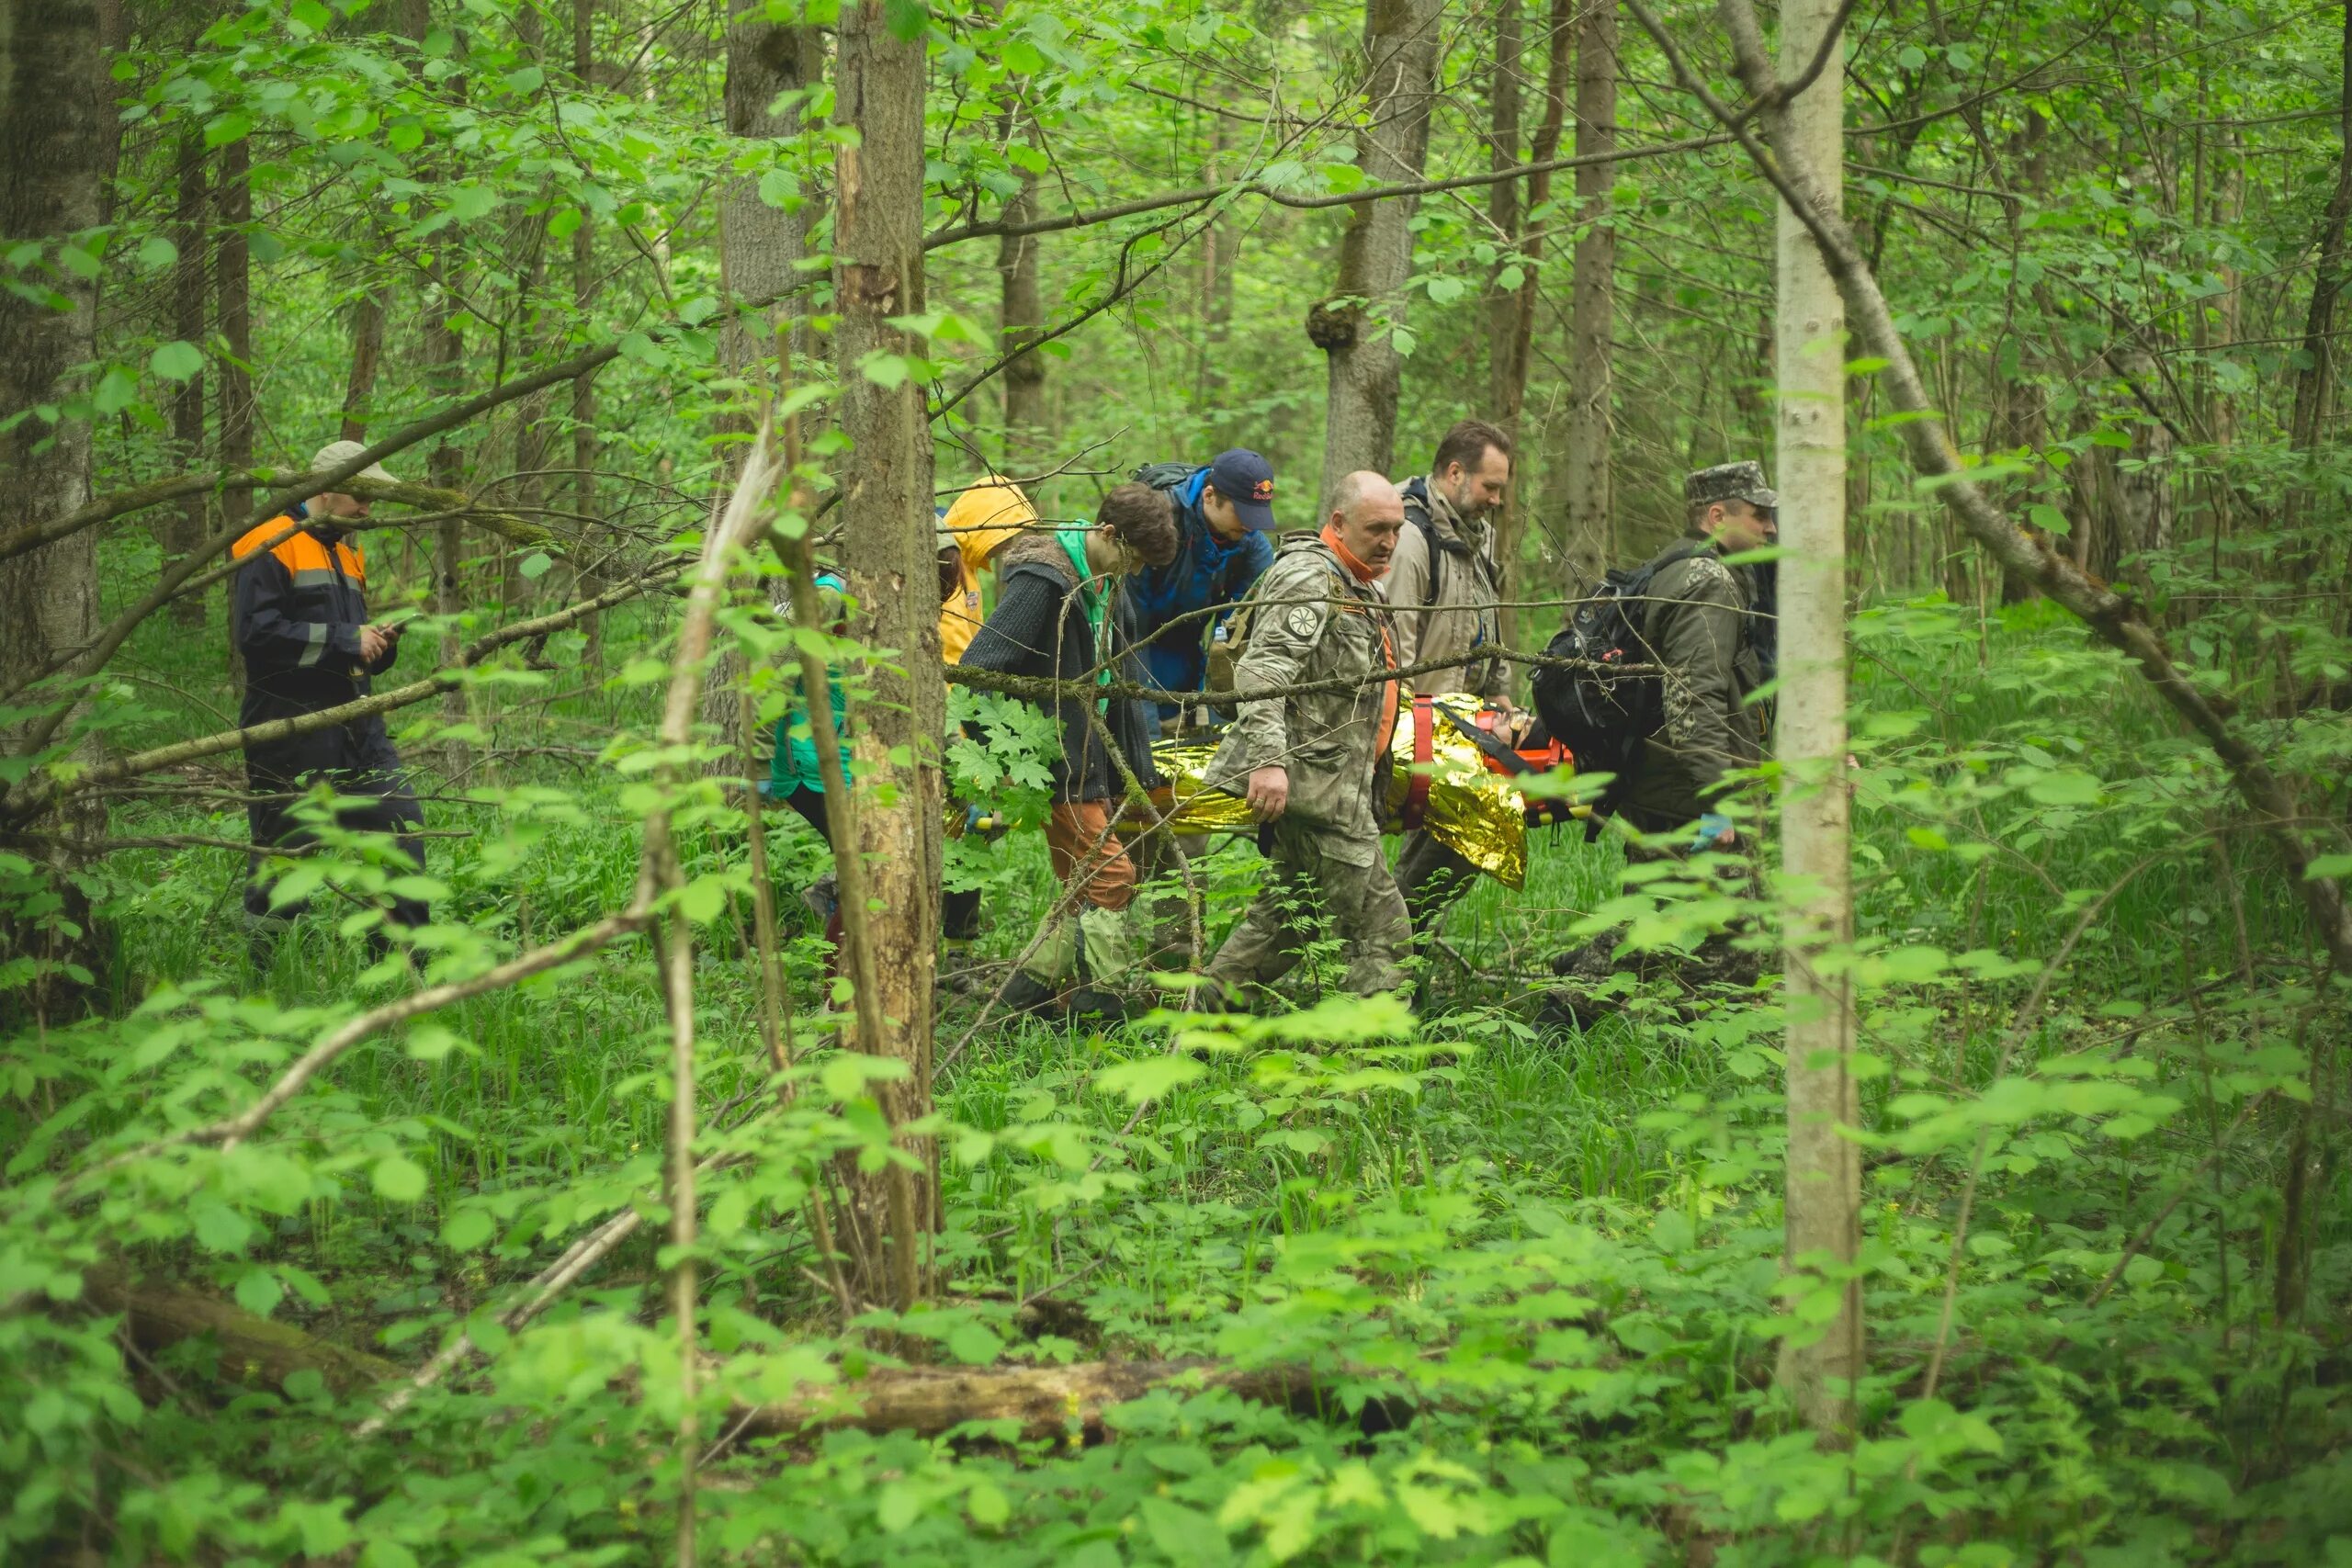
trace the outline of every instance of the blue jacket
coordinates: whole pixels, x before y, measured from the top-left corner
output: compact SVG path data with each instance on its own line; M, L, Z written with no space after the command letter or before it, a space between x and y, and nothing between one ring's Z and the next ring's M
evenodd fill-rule
M1252 531L1230 546L1216 536L1200 506L1209 470L1202 467L1169 493L1176 505L1180 541L1177 556L1165 567L1143 569L1122 579L1128 623L1143 644L1139 649L1148 682L1169 692L1198 692L1205 683L1208 637L1272 562L1274 551L1267 536ZM1214 617L1199 612L1222 607Z

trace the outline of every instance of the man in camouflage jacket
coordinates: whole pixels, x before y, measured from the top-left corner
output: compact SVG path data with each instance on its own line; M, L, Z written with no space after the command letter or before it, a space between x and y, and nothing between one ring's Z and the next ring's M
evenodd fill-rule
M1225 988L1261 987L1294 967L1309 938L1306 906L1317 897L1347 955L1346 988L1361 996L1396 988L1405 978L1398 962L1410 939L1403 900L1382 856L1379 818L1398 702L1397 682L1374 678L1396 665L1394 626L1376 582L1393 555L1404 513L1397 490L1380 475L1359 471L1341 479L1328 525L1319 535L1291 534L1253 592L1249 642L1234 675L1237 693L1329 682L1333 687L1238 702L1238 715L1208 770L1207 782L1245 797L1269 828L1264 841L1276 874L1207 966L1206 976Z
M1726 564L1723 557L1762 547L1777 540L1777 499L1758 462L1742 460L1692 473L1684 483L1690 533L1655 558L1647 608L1639 626L1653 660L1662 667L1662 723L1645 742L1618 810L1643 833L1690 833L1674 851L1730 850L1737 836L1713 798L1726 773L1759 764L1764 753L1758 708L1747 698L1763 682L1762 653L1777 643L1751 568ZM1553 994L1547 1011L1588 1026L1616 1008L1606 987L1611 974L1628 970L1644 976L1670 975L1693 991L1713 985L1751 987L1762 972L1760 954L1736 944L1730 931L1711 934L1688 959L1655 954L1616 956L1622 928L1554 958L1553 969L1571 986ZM1628 845L1628 861L1656 860L1672 852Z
M1758 589L1749 567L1725 565L1724 556L1758 549L1777 540L1777 496L1765 484L1761 464L1747 461L1721 465L1691 474L1684 483L1690 533L1657 558L1642 630L1655 661L1662 667L1662 723L1644 745L1641 760L1622 797L1621 813L1644 832L1662 832L1699 822L1710 842L1730 842L1730 825L1715 812L1712 797L1726 773L1758 765L1764 756L1758 711L1747 698L1763 682L1758 650L1772 644L1758 615Z

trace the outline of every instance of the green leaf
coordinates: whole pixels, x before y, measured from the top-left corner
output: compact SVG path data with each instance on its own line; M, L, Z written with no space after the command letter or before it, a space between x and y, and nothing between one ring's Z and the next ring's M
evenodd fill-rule
M158 235L149 237L141 243L137 254L137 260L141 267L150 271L159 270L175 263L178 258L178 248L170 239Z
M532 65L521 68L509 73L504 79L504 85L512 92L519 96L526 96L537 93L545 82L545 73L541 67Z
M1163 1097L1172 1089L1204 1077L1206 1069L1201 1062L1190 1056L1170 1055L1118 1064L1097 1073L1093 1086L1102 1092L1123 1094L1133 1103L1138 1104Z
M2037 503L2028 508L2029 520L2050 534L2065 536L2070 531L2071 523L2058 507L2045 503Z
M2308 879L2352 877L2352 854L2335 854L2316 857L2307 864L2305 875Z
M100 416L110 416L119 413L137 401L138 379L130 370L119 366L107 368L95 391L92 403Z
M184 340L160 345L150 357L150 369L159 377L175 381L184 382L199 374L204 367L204 355L197 346Z
M289 11L289 19L312 34L322 33L332 26L333 17L327 6L317 0L295 0Z
M2102 785L2096 777L2081 772L2068 771L2051 774L2036 780L2027 787L2029 795L2039 804L2051 807L2088 806L2098 804Z
M1904 70L1915 72L1926 66L1928 56L1922 49L1915 45L1909 45L1899 51L1897 58L1898 63Z
M200 1205L193 1214L193 1229L197 1241L209 1251L225 1254L242 1252L249 1241L255 1228L244 1217L224 1204L215 1201Z
M518 570L520 575L526 580L536 580L548 572L553 565L551 557L544 551L537 551L526 557L519 563Z
M901 41L910 41L922 35L928 21L928 8L922 0L884 0L883 12L886 25L890 33Z
M402 1155L391 1155L379 1161L372 1170L373 1186L379 1194L390 1201L404 1203L414 1202L424 1196L428 1184L427 1173L423 1167Z
M859 362L858 370L869 381L886 389L895 389L906 383L910 378L911 363L909 357L877 350L865 355Z
M454 1251L471 1251L481 1247L493 1236L496 1227L493 1217L482 1209L468 1208L452 1216L444 1226L442 1236L445 1245Z
M214 118L205 127L204 139L207 148L217 148L241 141L250 134L252 124L250 118L241 113L230 112Z
M698 925L709 923L723 912L727 904L727 881L722 874L711 873L698 877L681 890L677 907L689 921Z
M974 1523L985 1529L997 1529L1008 1522L1011 1517L1011 1505L1004 1492L992 1483L982 1481L973 1485L967 1496L967 1510Z
M257 1265L247 1269L238 1280L233 1292L235 1299L241 1306L258 1316L267 1318L284 1298L284 1289L273 1271Z
M984 1365L994 1361L1003 1348L1003 1341L984 1325L967 1322L952 1330L945 1340L946 1348L962 1362L970 1365Z

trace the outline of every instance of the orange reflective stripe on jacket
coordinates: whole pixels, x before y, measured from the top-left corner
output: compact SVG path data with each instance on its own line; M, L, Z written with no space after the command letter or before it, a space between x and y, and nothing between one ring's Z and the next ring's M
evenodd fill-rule
M347 540L338 540L334 546L335 558L331 558L327 548L315 536L287 515L281 515L246 533L232 548L232 559L244 559L274 536L289 528L293 530L269 548L272 556L290 573L297 587L312 586L333 580L339 560L341 575L362 586L366 579L364 551Z

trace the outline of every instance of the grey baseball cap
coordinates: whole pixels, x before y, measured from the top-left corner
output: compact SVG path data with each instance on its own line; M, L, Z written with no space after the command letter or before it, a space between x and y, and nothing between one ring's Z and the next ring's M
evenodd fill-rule
M1764 468L1758 461L1744 460L1717 465L1688 475L1683 487L1687 505L1697 506L1736 499L1762 510L1777 510L1777 493L1767 485Z
M322 446L311 458L311 472L322 472L340 467L363 455L367 448L360 442L350 440L337 440ZM388 483L397 483L397 479L379 463L372 463L351 477Z

